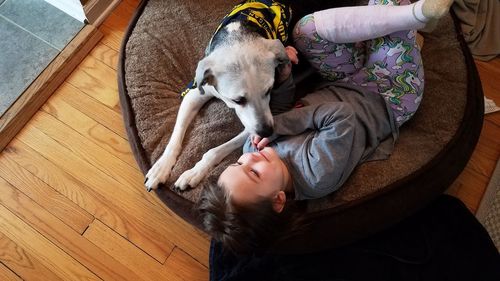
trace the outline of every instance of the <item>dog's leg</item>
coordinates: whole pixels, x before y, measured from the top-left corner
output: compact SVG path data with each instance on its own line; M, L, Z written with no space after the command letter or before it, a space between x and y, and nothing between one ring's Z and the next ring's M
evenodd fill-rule
M164 183L168 178L177 158L181 151L183 138L188 127L198 112L205 103L213 97L212 91L205 91L205 95L201 95L198 89L192 89L184 97L179 109L174 128L168 144L165 149L162 155L148 172L145 179L145 185L148 192L157 188L160 183Z
M217 147L211 149L205 153L200 161L191 169L184 172L175 183L175 187L181 190L184 190L189 187L193 187L197 186L200 182L207 174L209 170L219 163L229 154L236 149L241 148L245 141L248 137L250 133L243 131L235 137L229 141Z

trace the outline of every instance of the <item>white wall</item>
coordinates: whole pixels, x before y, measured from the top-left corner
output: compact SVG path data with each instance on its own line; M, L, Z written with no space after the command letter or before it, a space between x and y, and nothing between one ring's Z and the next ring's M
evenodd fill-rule
M73 17L74 18L82 22L84 22L86 18L83 8L79 0L45 0L45 1L54 6Z

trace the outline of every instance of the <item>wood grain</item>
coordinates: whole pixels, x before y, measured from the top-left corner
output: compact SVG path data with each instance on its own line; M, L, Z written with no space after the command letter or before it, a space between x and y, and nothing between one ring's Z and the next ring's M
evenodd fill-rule
M493 171L500 156L500 112L496 112L485 115L482 131L477 145L467 165L464 170L447 191L447 193L457 197L463 201L470 210L475 214L491 177ZM500 86L498 82L498 77L500 77L500 57L498 57L489 62L476 61L476 65L481 78L482 86L485 97L492 99L498 105L500 105Z
M107 280L138 280L139 278L136 274L118 262L92 243L70 228L36 203L23 194L6 182L0 179L0 185L2 189L0 196L0 203L7 208L24 222L29 224L35 230L47 239L67 253L74 257L81 265Z
M38 232L29 224L20 219L4 206L2 201L0 205L0 229L3 234L26 251L31 255L36 257L44 266L64 280L100 280L97 276L85 267L78 261L73 258ZM5 184L1 181L2 188Z
M13 271L7 267L1 262L0 263L0 280L11 281L21 281L22 279ZM44 275L39 275L42 276ZM12 267L14 267L13 265Z
M178 276L179 272L176 267L171 267L165 266L155 260L137 247L135 247L122 237L98 220L95 220L90 226L88 230L85 232L84 236L119 261L123 263L136 272L147 271L147 274L143 275L144 279L153 281L160 280L192 280L188 278L181 278L182 275ZM167 258L170 259L171 255Z
M60 98L73 107L115 133L125 139L127 139L127 136L123 122L122 116L117 112L111 109L97 100L87 95L67 82L65 82L54 95L58 98Z
M175 269L178 275L183 276L185 280L200 281L209 279L207 273L206 268L200 264L192 261L192 257L190 256L179 248L176 247L171 254L167 260L165 264L167 267Z
M145 229L148 234L148 239L143 238L144 233L138 237L140 245L145 250L160 261L165 260L173 245L166 237L162 236L155 230L157 224L162 222L163 218L150 206L151 204L146 202L145 195L134 196L138 192L133 192L132 188L121 188L124 186L97 168L76 156L70 151L34 127L29 127L29 130L24 130L16 137L53 163L58 167L91 189L110 206L116 209L115 213L124 212L130 212L127 217L133 217L137 219L136 223L141 225L141 229ZM126 228L138 228L135 224L131 225L127 225ZM148 211L152 211L153 215ZM145 218L144 222L141 218Z
M116 71L102 62L89 55L84 59L76 69L66 80L70 84L112 109L118 105L119 101L117 93L118 89L117 82ZM109 82L113 81L113 83Z
M170 252L172 242L190 252L198 259L206 265L207 261L206 250L207 240L195 232L186 232L186 225L173 218L169 213L164 212L159 206L155 205L150 193L144 192L142 185L142 177L134 184L127 184L126 179L112 177L104 172L102 165L95 166L76 155L70 150L48 136L30 123L16 137L71 175L106 198L113 198L117 205L126 210L131 210L129 215L135 218L148 229L152 236L149 241L147 252L161 260L166 260L166 254ZM131 173L134 171L128 170L123 173ZM115 196L118 190L121 196ZM178 233L185 233L180 237Z
M10 145L11 149L7 151L15 161L42 179L48 184L70 199L95 217L102 221L133 243L161 261L165 259L168 253L172 250L173 246L168 240L164 242L158 247L156 242L158 234L134 217L128 215L128 209L124 209L123 206L118 206L113 198L107 198L102 196L99 192L94 189L90 188L79 180L63 171L24 143L16 141Z
M60 98L52 98L41 109L74 130L82 136L91 141L104 150L114 156L126 163L137 170L136 160L130 150L130 146L128 141L106 127L98 123L94 120L73 107Z
M0 261L16 272L19 276L12 274L5 273L5 275L0 274L0 280L21 280L21 278L25 280L36 280L43 281L47 280L62 281L64 280L48 269L35 257L28 253L11 240L1 233L0 234L0 249L3 249L0 253ZM0 270L0 272L5 272L5 270Z
M119 45L126 26L139 1L125 0L115 10L114 14L105 23L109 31L110 45L104 39L84 59L24 128L0 155L0 182L6 191L0 197L1 217L0 232L26 253L39 260L43 266L63 280L78 280L82 275L92 279L115 280L191 280L191 276L199 276L196 280L207 279L208 251L209 242L207 236L182 220L164 205L158 197L144 191L143 180L126 141L127 137L120 112L116 81L116 71ZM2 275L21 272L20 268L3 264ZM51 275L42 269L33 269L47 280L51 280ZM17 230L17 226L26 229L27 233ZM190 266L196 274L189 273ZM145 260L138 263L137 258Z
M5 153L0 156L0 177L18 189L31 199L37 202L42 207L47 210L53 215L58 218L78 233L82 234L94 218L92 215L60 193L51 187L31 173L16 163L9 155L9 153Z
M92 51L89 54L98 60L102 62L111 68L117 71L118 65L119 54L118 51L113 49L101 42L100 43L96 45Z

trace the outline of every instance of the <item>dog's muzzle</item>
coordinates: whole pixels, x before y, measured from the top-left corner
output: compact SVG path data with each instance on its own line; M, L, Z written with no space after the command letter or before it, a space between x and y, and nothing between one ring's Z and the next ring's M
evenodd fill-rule
M258 135L263 138L271 136L273 133L273 126L267 125L263 125L256 129L257 136Z

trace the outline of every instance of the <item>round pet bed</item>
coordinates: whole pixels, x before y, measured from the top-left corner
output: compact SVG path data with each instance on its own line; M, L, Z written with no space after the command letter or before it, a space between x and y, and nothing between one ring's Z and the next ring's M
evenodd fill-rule
M378 231L410 215L444 191L464 168L475 146L481 130L483 114L483 98L479 78L469 51L459 33L453 17L449 15L444 18L434 32L425 35L425 43L422 51L425 69L426 83L424 98L416 115L400 129L400 137L389 160L365 163L358 167L344 186L337 192L325 198L307 201L306 214L307 226L303 232L275 247L281 251L304 252L342 245ZM181 100L179 94L193 77L198 60L202 58L204 49L219 21L229 9L240 1L214 0L191 1L173 0L144 0L138 9L125 36L120 55L119 84L121 104L130 143L140 168L144 174L162 153L170 136ZM213 100L204 107L186 134L182 152L172 173L172 180L156 191L165 204L183 218L201 229L201 222L193 210L193 204L198 198L202 188L196 188L180 193L172 190L173 181L184 171L192 167L207 150L226 141L238 133L243 128L235 114L220 101ZM295 20L315 9L326 8L329 1L307 1L307 5L293 7ZM242 151L235 151L210 173L216 176L230 163L234 162ZM315 85L304 85L312 89Z

